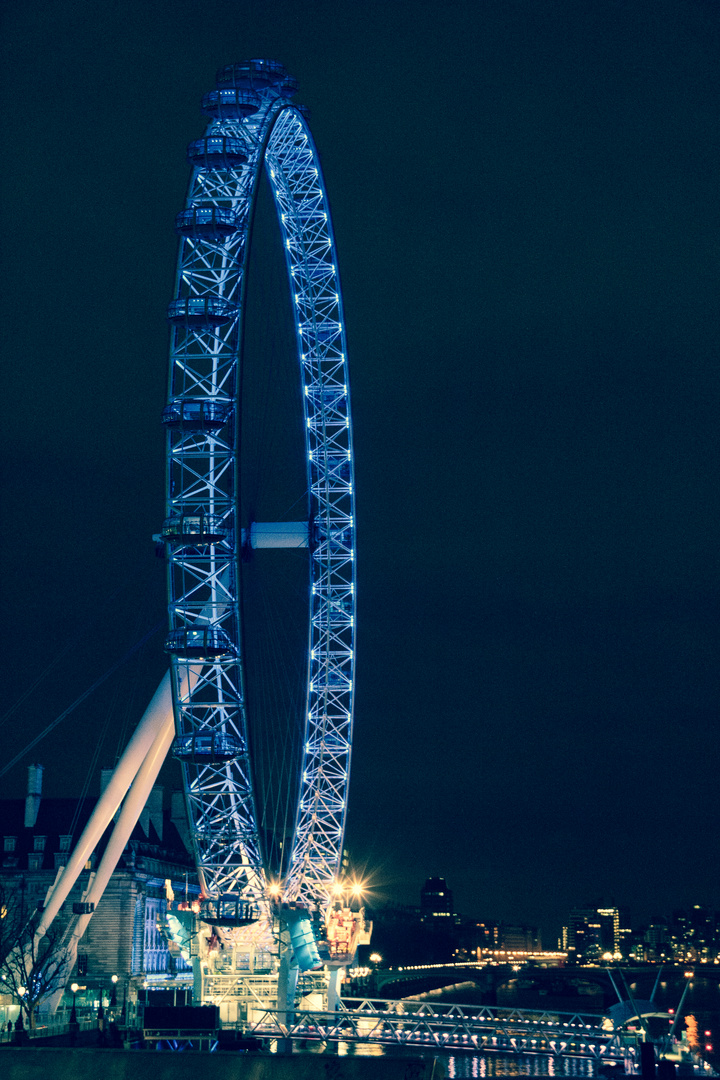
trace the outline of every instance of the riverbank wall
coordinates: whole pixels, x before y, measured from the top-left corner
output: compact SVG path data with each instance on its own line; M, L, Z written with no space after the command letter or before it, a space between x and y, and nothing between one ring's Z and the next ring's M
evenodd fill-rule
M205 1080L442 1080L444 1069L435 1059L416 1057L372 1057L301 1054L288 1055L186 1052L182 1053L53 1047L41 1048L30 1047L4 1047L0 1053L0 1076L5 1080L96 1080L195 1080L200 1076Z

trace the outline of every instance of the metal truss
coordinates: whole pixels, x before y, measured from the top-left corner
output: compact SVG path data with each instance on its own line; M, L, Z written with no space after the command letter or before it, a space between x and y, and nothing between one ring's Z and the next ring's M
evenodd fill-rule
M616 1062L636 1058L636 1048L619 1045L613 1034L602 1027L602 1018L596 1015L497 1008L431 1004L408 1000L367 999L356 1001L341 1000L334 1012L298 1011L289 1016L269 1009L247 1028L248 1033L270 1037L352 1042L473 1051L477 1053L538 1054L559 1058L589 1059L593 1061Z
M239 1022L244 1025L247 1021L249 1009L259 1015L265 1015L268 1009L274 1009L277 998L278 982L278 973L260 974L236 971L232 973L211 973L205 976L203 988L203 1002L220 1005L229 998L235 1002L242 1017ZM296 996L300 997L314 993L327 996L327 981L323 972L304 972L299 977Z
M307 467L310 613L304 743L294 835L282 898L324 907L339 869L344 829L353 714L355 585L353 463L345 337L339 279L329 210L317 153L302 110L289 101L296 82L274 61L251 61L220 70L217 89L203 98L203 109L212 116L204 138L190 144L187 155L194 165L185 208L175 223L180 236L175 295L167 313L171 324L169 395L163 417L168 439L167 515L163 528L168 566L170 631L165 645L172 662L177 737L173 748L183 764L189 813L203 889L210 898L231 893L261 906L267 903L268 889L259 834L248 749L244 677L239 562L242 540L238 515L239 409L237 395L251 229L261 170L269 177L279 221L296 327L298 374L303 389Z

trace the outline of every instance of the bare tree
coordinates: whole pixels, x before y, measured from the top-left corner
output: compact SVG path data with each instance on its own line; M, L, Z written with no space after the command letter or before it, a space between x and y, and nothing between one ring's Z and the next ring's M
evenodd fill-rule
M13 887L13 881L0 881L0 989L10 994L19 1001L29 1029L34 1030L36 1010L43 1000L65 985L72 966L70 955L62 940L63 934L62 928L53 926L42 938L36 941L36 930L41 914L38 910L26 915L20 891Z

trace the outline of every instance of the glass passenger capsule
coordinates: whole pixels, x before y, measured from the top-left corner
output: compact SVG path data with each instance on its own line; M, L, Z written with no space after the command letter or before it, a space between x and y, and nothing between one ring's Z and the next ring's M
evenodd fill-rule
M177 543L197 547L204 546L221 542L228 537L231 531L227 524L226 520L217 515L199 514L185 514L167 518L163 523L161 536L167 543Z
M237 137L226 135L211 135L192 142L188 145L186 155L189 162L198 168L210 170L231 170L246 163L248 159L248 152L245 142Z
M204 922L230 928L250 925L259 919L259 912L256 906L236 894L227 893L215 898L206 898L201 901L199 917Z
M282 64L277 61L265 59L254 59L222 67L216 74L216 84L219 89L230 87L241 89L264 89L270 86L293 81Z
M301 325L301 333L304 341L306 342L314 340L319 343L326 343L336 338L339 334L341 330L341 323L333 321L328 321L317 323L306 323Z
M202 97L201 108L204 113L220 119L241 119L258 111L261 102L257 93L253 90L234 87L228 87L208 92Z
M330 483L339 482L343 484L349 483L351 476L351 469L350 462L347 456L341 457L332 457L328 456L325 460L326 472L328 479Z
M313 538L317 544L328 540L342 544L349 544L352 539L352 532L350 528L341 524L337 524L333 522L328 523L320 518L316 518L314 522Z
M219 431L227 422L232 410L231 402L222 402L211 399L201 399L187 398L185 399L175 399L165 406L162 413L162 423L169 428L187 431Z
M238 227L237 217L233 210L225 207L213 207L196 206L185 209L177 214L175 220L175 230L179 235L208 240L223 240L237 231Z
M326 680L328 686L344 690L350 690L352 686L351 680L348 677L341 673L336 671L331 671L327 673Z
M314 618L317 624L335 626L349 624L352 617L352 603L348 600L341 600L332 602L322 607ZM330 685L338 685L336 684L330 683Z
M317 408L331 408L336 412L340 411L345 415L347 411L347 395L344 387L323 387L316 385L308 388L307 393L308 400Z
M235 759L242 754L244 749L240 740L235 736L219 731L213 731L204 733L197 732L177 736L172 747L174 756L180 760L201 764L218 763Z
M187 297L173 300L168 306L167 317L170 322L177 324L185 323L189 326L200 327L215 327L227 323L236 317L238 309L232 302L220 297Z
M186 626L171 631L166 638L164 644L165 652L187 658L209 660L230 655L235 651L233 644L225 631L216 626Z

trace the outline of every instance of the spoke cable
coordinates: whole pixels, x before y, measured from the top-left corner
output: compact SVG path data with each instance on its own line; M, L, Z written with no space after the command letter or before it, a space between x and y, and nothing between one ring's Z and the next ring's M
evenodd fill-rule
M65 657L70 652L83 640L90 631L100 620L105 611L127 587L124 581L106 600L69 640L23 693L0 717L0 728L7 722L60 663ZM142 593L146 593L145 588Z
M102 675L67 708L4 766L0 771L0 778L9 771L54 729L71 714L100 686L165 625L164 619L152 628L116 662Z

